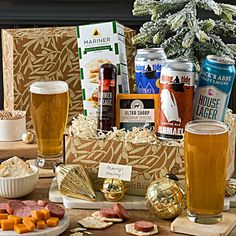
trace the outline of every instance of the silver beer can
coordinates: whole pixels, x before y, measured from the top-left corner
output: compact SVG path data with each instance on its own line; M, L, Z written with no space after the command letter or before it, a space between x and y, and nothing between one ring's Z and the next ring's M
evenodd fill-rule
M138 94L155 94L159 93L159 87L160 81L161 69L167 58L163 48L146 48L144 49L138 49L137 52L135 59L135 65L136 85L136 89Z
M184 130L186 123L192 120L192 107L194 92L194 88L196 73L196 69L194 63L190 61L184 60L168 60L162 68L160 83L160 91L158 111L157 125L156 130L158 138L163 139L183 139Z

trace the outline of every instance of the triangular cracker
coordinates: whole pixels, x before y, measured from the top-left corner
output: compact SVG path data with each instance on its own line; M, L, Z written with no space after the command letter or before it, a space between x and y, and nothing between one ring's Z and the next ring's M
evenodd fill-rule
M93 217L89 217L91 216L87 217L78 221L78 223L82 225L84 227L88 229L104 229L112 225L114 223L110 222L105 222Z

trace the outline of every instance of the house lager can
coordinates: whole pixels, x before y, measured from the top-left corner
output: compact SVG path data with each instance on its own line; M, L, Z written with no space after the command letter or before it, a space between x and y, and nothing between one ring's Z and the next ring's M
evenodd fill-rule
M192 108L194 92L194 85L196 74L196 70L195 65L191 61L185 60L167 60L166 64L162 68L161 72L160 87L160 91L158 111L158 116L156 130L158 138L163 139L182 139L183 137L185 125L192 119Z
M234 60L223 57L216 55L209 55L202 63L201 70L199 76L198 83L194 98L193 113L193 119L215 120L219 121L223 121L230 97L231 92L234 80L235 74Z
M136 85L136 89L138 94L155 94L159 93L159 89L161 70L162 66L165 62L167 58L163 48L146 48L142 49L138 49L137 52L135 59L135 65Z

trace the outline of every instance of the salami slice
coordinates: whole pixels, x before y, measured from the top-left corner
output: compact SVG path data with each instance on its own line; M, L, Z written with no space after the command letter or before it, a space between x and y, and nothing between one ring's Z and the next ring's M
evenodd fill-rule
M129 218L128 213L126 210L121 204L117 203L113 206L113 208L116 213L121 219L126 220Z
M116 212L115 212L113 208L101 208L100 211L101 216L108 218L119 218L119 217Z
M146 221L136 221L134 224L134 229L138 231L147 232L151 232L154 228L154 224L152 222Z
M40 210L44 209L44 207L37 205L35 206L31 206L31 210Z
M20 217L30 217L31 215L31 209L32 211L31 207L27 206L26 206L19 208L15 210L14 211L14 215Z
M30 200L24 200L23 203L27 206L32 207L33 206L37 206L38 205L36 201Z
M40 206L45 207L48 203L48 201L40 200L38 200L37 204Z
M7 210L8 214L12 215L16 209L18 209L24 207L25 205L22 201L18 200L9 200L7 204Z
M92 217L93 217L102 221L106 222L110 222L117 223L122 222L124 221L120 218L109 218L105 217L100 214L100 211L97 211L92 213Z
M46 207L46 209L48 209L50 213L50 217L59 217L57 218L62 219L64 217L65 211L62 207L57 205L53 203L48 203Z
M0 203L0 213L7 213L7 203Z
M156 235L158 234L158 230L157 225L154 224L154 226L153 230L149 232L138 231L134 228L134 224L136 223L130 223L132 224L127 224L125 225L126 233L137 236L147 236Z

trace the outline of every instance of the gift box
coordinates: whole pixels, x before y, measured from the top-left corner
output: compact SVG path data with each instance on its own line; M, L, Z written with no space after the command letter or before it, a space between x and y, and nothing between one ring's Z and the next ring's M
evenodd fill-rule
M98 167L100 162L111 163L115 164L128 165L132 165L132 175L131 180L128 184L127 194L138 195L145 195L148 186L153 180L164 176L168 173L172 173L178 177L180 182L184 183L185 178L183 142L178 143L171 141L161 141L156 144L144 143L136 144L129 142L123 142L111 140L86 139L72 136L65 136L65 163L80 163L84 165L90 174L95 189L100 190L103 180L104 179L98 178ZM230 145L229 143L229 154L227 174L228 179L231 177L234 171L235 149L235 126L234 123L229 134Z
M29 86L32 82L40 80L63 80L68 83L70 91L70 107L68 123L71 121L74 116L83 110L80 79L80 72L78 52L76 37L76 27L55 27L51 28L10 29L2 30L2 45L3 67L4 102L4 109L26 110L26 116L27 128L32 128L32 122L30 118L30 113L29 109L30 105ZM134 71L134 66L135 48L131 42L131 38L135 35L135 31L125 27L126 52L128 62L129 78L133 77Z
M128 165L132 165L132 178L127 191L128 194L140 195L144 195L148 186L153 180L170 172L176 174L180 179L184 179L184 168L183 149L182 145L178 146L162 145L151 144L147 143L141 144L135 144L128 142L123 142L108 140L107 141L94 139L89 140L71 136L66 136L66 163L79 163L83 164L91 175L95 189L99 190L104 179L97 178L99 162Z

